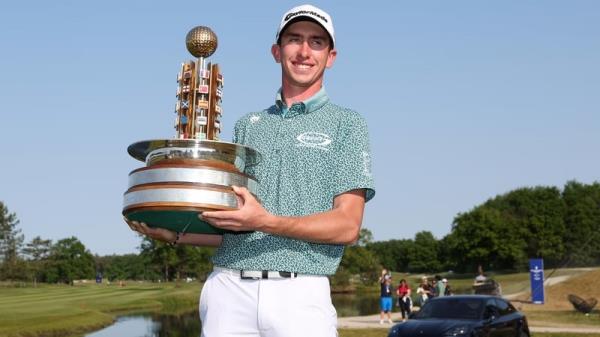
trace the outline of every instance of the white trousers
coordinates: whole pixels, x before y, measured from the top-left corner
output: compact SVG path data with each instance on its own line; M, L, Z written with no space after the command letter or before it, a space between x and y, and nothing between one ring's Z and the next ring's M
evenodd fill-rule
M231 337L235 336L258 337L337 337L337 315L331 301L329 281L326 276L299 275L295 278L248 280L240 278L239 272L218 270L214 270L209 276L201 291L199 309L202 326L202 337Z

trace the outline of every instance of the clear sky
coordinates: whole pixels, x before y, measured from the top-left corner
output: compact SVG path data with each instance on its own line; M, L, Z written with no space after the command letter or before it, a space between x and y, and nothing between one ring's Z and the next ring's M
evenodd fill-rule
M326 73L325 88L333 101L361 112L369 123L377 195L367 206L364 224L378 240L412 238L417 231L430 230L438 239L449 233L453 218L494 196L522 186L547 185L562 187L569 179L589 183L600 180L600 1L549 1L385 1L314 1L333 16L339 55L334 67ZM280 83L280 71L269 52L281 14L299 2L283 1L9 1L0 7L0 198L18 217L27 242L37 235L54 241L76 235L94 254L136 253L140 240L121 219L122 198L130 171L144 165L127 155L126 146L137 141L175 137L172 126L177 73L181 62L192 58L185 48L185 34L196 25L210 26L219 37L219 47L210 60L219 63L225 77L222 138L230 140L234 121L245 113L271 106Z

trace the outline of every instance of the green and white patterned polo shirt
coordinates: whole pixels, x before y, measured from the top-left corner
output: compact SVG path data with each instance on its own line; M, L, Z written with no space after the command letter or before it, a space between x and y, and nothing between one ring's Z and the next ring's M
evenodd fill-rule
M294 104L288 109L284 104L278 92L276 104L261 112L247 114L236 123L233 141L254 148L262 154L262 162L246 169L246 173L255 177L259 183L258 197L265 209L276 215L287 216L302 216L332 210L334 196L356 189L365 189L367 202L375 195L372 173L367 124L357 112L331 104L323 88L318 93L306 101ZM237 234L225 234L221 245L213 259L214 265L234 269L288 271L306 274L329 275L335 273L343 253L344 245L313 243L295 239L258 232Z

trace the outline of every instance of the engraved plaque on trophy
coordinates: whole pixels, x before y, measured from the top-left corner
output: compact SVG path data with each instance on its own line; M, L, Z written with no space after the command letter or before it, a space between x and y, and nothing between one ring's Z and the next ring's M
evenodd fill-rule
M146 163L146 166L133 170L129 175L128 189L124 194L123 215L131 220L144 222L151 227L160 227L181 232L220 234L225 232L200 220L197 215L200 211L231 210L238 208L238 199L230 186L246 187L255 196L259 187L255 178L243 173L246 166L254 165L259 162L261 156L257 151L247 146L219 141L223 79L217 64L206 63L206 58L213 54L217 47L217 37L209 27L199 26L192 29L186 36L186 44L188 51L197 59L183 63L177 78L175 117L176 138L164 140L151 140L136 142L128 147L128 153L134 158Z

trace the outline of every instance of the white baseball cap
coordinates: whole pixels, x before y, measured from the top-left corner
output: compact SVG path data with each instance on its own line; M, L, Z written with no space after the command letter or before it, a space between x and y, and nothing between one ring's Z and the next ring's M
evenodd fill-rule
M308 19L310 21L317 23L324 28L331 38L332 44L332 49L335 44L335 37L333 23L330 15L321 9L309 4L298 6L291 9L284 14L281 20L276 36L276 43L279 42L280 35L285 29L291 23Z

